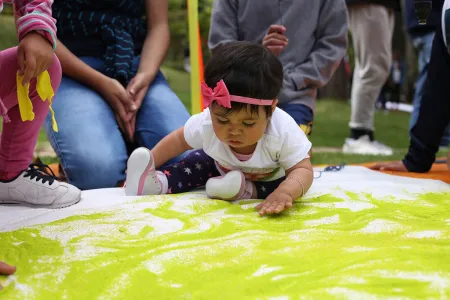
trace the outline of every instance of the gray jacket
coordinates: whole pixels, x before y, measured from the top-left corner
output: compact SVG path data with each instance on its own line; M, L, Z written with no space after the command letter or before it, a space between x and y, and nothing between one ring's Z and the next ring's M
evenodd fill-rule
M271 24L281 24L286 27L286 33L289 43L280 56L284 69L284 79L283 88L279 96L280 103L288 102L305 104L314 110L317 93L317 89L324 86L334 73L346 52L347 44L347 14L345 0L215 0L212 13L208 45L211 50L224 43L237 40L243 40L261 44Z

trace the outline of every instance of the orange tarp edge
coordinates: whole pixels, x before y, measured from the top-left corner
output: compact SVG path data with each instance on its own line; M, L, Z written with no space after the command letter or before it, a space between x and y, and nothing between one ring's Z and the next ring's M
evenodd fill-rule
M431 179L440 180L450 184L450 172L446 163L440 164L434 164L429 172L425 173L417 173L403 172L381 171L379 171L383 173L390 174L400 176L416 178ZM377 163L364 163L358 165L370 168ZM439 158L436 160L446 160L446 158Z

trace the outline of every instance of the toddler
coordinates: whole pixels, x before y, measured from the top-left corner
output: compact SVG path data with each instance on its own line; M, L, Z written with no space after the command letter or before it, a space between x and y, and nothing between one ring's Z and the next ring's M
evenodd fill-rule
M0 139L0 204L19 204L39 207L56 208L66 207L78 202L81 196L80 190L68 184L58 182L47 166L40 164L31 164L39 132L48 113L53 94L59 86L61 79L61 66L53 52L56 46L56 32L55 21L51 16L51 8L52 0L0 0L0 12L3 7L3 2L13 3L20 46L0 51L0 113L3 118L3 124ZM56 122L53 127L57 130Z
M313 171L308 155L311 145L305 134L290 115L277 107L277 98L283 82L283 68L278 58L263 46L246 42L231 42L219 48L205 70L205 80L200 87L206 108L203 112L191 117L184 126L166 137L151 150L144 148L137 148L129 158L125 189L127 195L148 195L181 193L205 186L208 197L232 201L242 199L266 199L256 207L261 215L278 213L291 207L294 201L305 194L311 186L313 179ZM190 149L199 149L193 151L181 162L161 167L164 163Z

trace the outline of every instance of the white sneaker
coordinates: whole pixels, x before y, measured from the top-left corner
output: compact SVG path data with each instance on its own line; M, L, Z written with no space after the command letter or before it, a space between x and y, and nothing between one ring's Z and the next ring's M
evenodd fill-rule
M223 176L211 178L207 181L205 188L207 194L209 198L227 200L235 200L244 193L246 185L245 178L244 174L241 171L235 170L229 172Z
M127 196L158 195L163 191L163 183L158 177L157 171L155 170L154 161L151 151L146 148L142 147L135 150L130 156L127 163L127 168L125 190Z
M374 155L382 155L389 156L393 154L393 149L377 141L371 141L368 135L365 135L360 137L360 138L356 140L351 138L347 138L343 147L343 153L348 154Z
M34 207L51 208L62 208L70 206L79 202L81 198L81 191L74 186L67 183L59 182L54 174L48 166L41 164L31 164L27 170L23 172L15 179L9 182L0 182L0 204L17 204ZM48 173L49 168L52 174Z

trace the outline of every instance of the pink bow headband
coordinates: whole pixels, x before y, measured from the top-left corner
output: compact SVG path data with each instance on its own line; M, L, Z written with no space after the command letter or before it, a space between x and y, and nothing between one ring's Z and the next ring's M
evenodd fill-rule
M217 101L218 104L222 106L227 108L231 108L231 101L236 102L258 105L262 105L267 106L272 105L274 100L268 100L251 98L232 95L230 95L228 90L223 80L220 80L214 89L212 89L204 82L201 83L201 91L203 98L205 108L210 106L213 101Z

